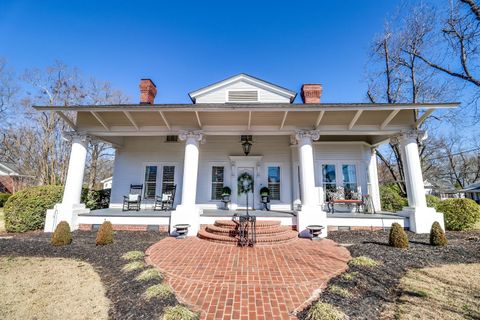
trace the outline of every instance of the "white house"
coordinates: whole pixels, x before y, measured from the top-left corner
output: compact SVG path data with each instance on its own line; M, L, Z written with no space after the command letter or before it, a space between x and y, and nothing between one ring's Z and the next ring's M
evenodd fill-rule
M102 185L102 189L111 189L112 187L112 185L113 177L109 177L107 178L100 181L100 182Z
M67 220L73 229L86 228L110 220L117 228L132 229L171 227L180 223L190 224L189 235L196 235L203 225L211 224L218 218L230 219L233 214L247 207L247 196L237 192L238 177L245 173L253 179L253 192L249 193L249 206L261 220L280 220L282 225L291 225L301 234L305 234L307 225L317 224L332 227L389 227L392 222L398 222L415 232L429 232L432 222L437 221L443 222L443 215L426 206L424 186L416 140L426 138L426 133L418 130L418 126L436 109L455 108L457 103L412 104L320 103L322 86L318 84L303 84L301 94L303 103L295 104L296 92L245 74L240 74L189 93L192 104L154 104L157 87L150 79L143 79L140 84L141 100L139 104L94 106L35 106L36 110L57 112L73 129L64 136L72 141L71 157L63 200L48 212L45 231L52 231L59 221ZM80 201L80 197L88 144L94 138L111 143L116 149L110 209L90 212ZM388 142L400 144L404 163L409 205L403 211L393 215L381 213L375 149ZM361 214L348 211L327 214L326 190L333 190L337 187L367 195L377 214ZM173 210L162 212L152 210L155 196L174 184L176 188ZM140 211L122 211L123 196L128 195L132 184L141 186L142 203ZM262 206L259 190L263 187L270 188L270 211L258 211ZM224 186L230 187L232 192L229 210L222 210L221 191ZM252 143L250 152L246 155L244 142ZM77 115L75 121L68 118L66 112ZM416 112L422 115L415 119Z

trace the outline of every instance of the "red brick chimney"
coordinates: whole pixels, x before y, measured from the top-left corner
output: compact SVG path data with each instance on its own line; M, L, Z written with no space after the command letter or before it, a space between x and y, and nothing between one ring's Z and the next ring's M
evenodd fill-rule
M302 99L305 104L309 104L320 103L320 98L322 94L323 89L321 84L303 84L301 90L301 95Z
M157 91L156 86L151 79L141 79L139 87L140 87L140 104L153 104Z

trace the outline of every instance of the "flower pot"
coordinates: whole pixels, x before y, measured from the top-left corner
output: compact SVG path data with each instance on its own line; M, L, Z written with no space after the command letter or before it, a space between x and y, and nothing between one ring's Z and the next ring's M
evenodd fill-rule
M188 224L176 224L178 225L174 225L174 229L175 228L178 235L176 238L178 239L182 239L186 238L186 237L188 233L188 228L191 226Z

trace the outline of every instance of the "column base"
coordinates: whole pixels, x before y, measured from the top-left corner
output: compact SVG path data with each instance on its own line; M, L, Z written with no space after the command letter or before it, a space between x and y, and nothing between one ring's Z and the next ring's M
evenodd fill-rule
M426 207L404 207L402 211L396 213L399 215L405 216L409 218L409 228L411 232L418 233L430 233L433 222L439 222L443 230L445 230L443 213L437 212L434 208Z
M174 226L177 224L189 224L188 232L187 236L196 236L200 228L200 215L202 210L194 205L177 205L175 211L171 211L170 226L170 234L173 236L178 236L175 230Z
M312 238L312 236L307 228L308 225L320 225L324 227L321 236L319 236L323 238L327 236L327 217L326 212L322 210L321 206L302 206L301 210L297 212L297 229L299 233L299 237L306 238Z
M58 224L62 221L66 221L69 225L72 231L78 229L78 225L77 220L78 214L85 213L89 213L91 209L87 209L84 204L67 204L57 203L53 209L47 209L45 224L44 228L44 232L53 232Z

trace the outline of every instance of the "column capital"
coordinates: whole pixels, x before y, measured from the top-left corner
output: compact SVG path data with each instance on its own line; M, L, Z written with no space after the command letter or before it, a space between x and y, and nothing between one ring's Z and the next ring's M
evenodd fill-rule
M398 134L390 138L390 143L397 145L404 141L411 140L418 140L422 141L428 138L428 134L427 131L423 130L414 129L410 129L408 130L403 130Z
M66 132L62 132L62 138L67 141L71 142L75 142L75 141L79 142L88 143L92 140L92 137L83 132L69 131L64 131Z
M201 131L189 130L184 130L186 131L181 131L179 134L179 138L184 141L188 139L193 139L196 141L202 141L203 137L203 133Z
M296 130L295 135L296 140L299 141L302 139L309 138L307 139L314 140L318 140L320 137L320 131L318 130Z

